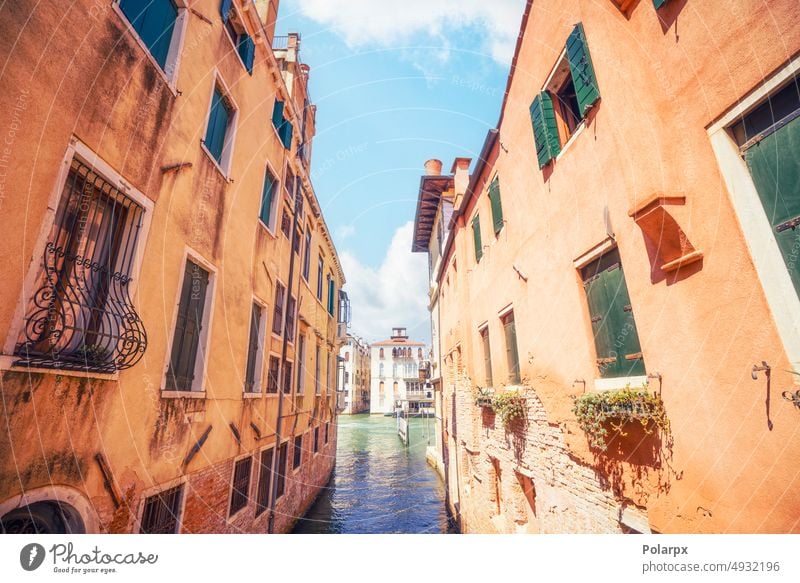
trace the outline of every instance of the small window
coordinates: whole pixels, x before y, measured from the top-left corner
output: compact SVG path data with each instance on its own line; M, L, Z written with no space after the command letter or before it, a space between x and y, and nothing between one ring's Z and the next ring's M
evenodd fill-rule
M290 151L293 132L293 126L291 122L284 117L285 109L285 105L283 101L276 99L274 104L272 120L273 125L284 148Z
M289 342L294 342L295 327L296 315L296 299L292 296L290 296L287 304L286 319L286 330Z
M307 228L305 236L305 245L303 259L303 264L302 275L305 281L308 282L310 273L310 265L311 243L312 236L309 228Z
M283 314L285 295L285 288L279 281L276 285L272 332L280 336L283 329Z
M191 260L186 261L172 345L171 357L166 380L166 389L182 391L200 390L203 376L203 358L198 359L198 354L205 355L205 350L200 349L202 334L207 326L208 314L206 307L210 286L210 273Z
M174 78L180 40L185 9L179 8L173 0L119 0L118 4L119 8L146 47L155 62L167 75L170 80Z
M314 453L318 453L319 449L319 438L320 436L319 427L315 427L314 429L313 440L313 451Z
M293 469L295 470L299 468L301 464L302 458L302 446L303 436L302 435L295 437L294 441L293 458Z
M176 534L180 524L180 516L183 493L183 484L148 497L145 501L140 526L140 534Z
M268 373L267 392L274 394L278 392L278 388L280 372L280 361L278 356L270 356Z
M276 500L284 494L285 490L285 480L287 471L288 455L288 442L284 442L279 449L279 454L277 469L277 475L275 476L276 482Z
M233 147L233 136L236 124L237 112L229 96L221 85L217 83L214 88L207 123L205 138L203 142L204 148L217 164L223 174L227 177L229 173Z
M251 316L250 331L245 376L245 383L244 392L261 392L261 373L265 323L264 310L258 304L254 302L251 308Z
M335 281L330 273L328 276L328 313L332 316L334 315L335 305Z
M498 235L502 229L504 224L503 214L500 196L499 178L495 177L492 181L489 188L489 196L491 208L494 230L495 235Z
M230 505L229 516L233 516L238 511L247 506L249 498L249 493L250 477L252 465L252 457L249 457L236 461L234 465L234 470Z
M291 392L293 377L293 363L289 361L284 361L284 367L283 390L284 394L290 394Z
M268 167L265 173L265 177L262 191L261 204L259 214L260 221L271 230L275 229L274 221L275 223L277 205L279 198L277 195L278 187L278 182Z
M326 392L329 393L331 392L331 355L326 356Z
M472 221L472 226L474 245L474 249L476 262L480 262L483 252L481 237L480 224L480 218L478 214L476 214Z
M321 392L321 365L320 361L321 355L321 348L319 344L316 345L315 364L315 394L320 396Z
M326 422L325 427L324 437L324 441L326 445L329 443L329 422Z
M259 460L259 464L258 471L259 475L256 499L256 507L255 516L257 517L263 513L267 508L269 504L272 471L271 467L273 460L274 449L270 448L262 451Z
M323 294L323 283L324 265L324 261L321 255L318 258L317 297L320 302L322 302Z
M508 382L513 385L520 384L521 380L520 373L520 368L516 335L514 313L512 311L502 317L501 320L503 326L505 338L507 358L508 376Z
M481 341L484 361L484 369L485 387L493 387L490 344L488 326L487 326L480 330Z
M220 11L225 30L235 49L236 54L248 73L252 75L255 53L255 44L253 40L247 32L243 22L239 16L235 8L232 0L221 0L220 7Z
M295 231L294 236L293 243L294 253L299 256L302 246L302 242L301 235L300 231Z
M306 370L305 363L305 336L301 334L298 339L298 351L297 358L298 366L297 389L297 394L303 394L304 388L304 379Z
M379 351L379 357L380 359L384 359L385 357L384 352L384 348L380 348Z

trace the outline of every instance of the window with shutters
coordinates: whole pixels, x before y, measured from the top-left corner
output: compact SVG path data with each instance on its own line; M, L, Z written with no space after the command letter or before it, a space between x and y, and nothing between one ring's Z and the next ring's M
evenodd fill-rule
M279 448L278 457L278 461L275 478L276 482L276 492L275 496L276 500L282 496L285 492L285 480L288 469L287 467L288 459L288 442L284 442Z
M478 214L476 214L471 223L472 226L475 256L476 262L480 262L483 254L483 250L481 238L480 222L480 218Z
M255 42L248 33L241 16L240 16L233 0L220 0L220 14L227 36L233 45L234 51L243 67L252 75L255 53Z
M284 101L276 98L273 109L272 124L279 139L284 148L288 150L291 149L291 145L293 133L293 126L290 120L286 119L284 114L286 109Z
M272 332L277 335L281 335L283 328L283 313L286 290L282 283L278 282L277 281L276 286L274 306L273 321Z
M183 483L181 485L162 491L145 499L140 524L139 533L144 534L174 534L178 532L180 526L183 495Z
M335 305L335 282L332 275L328 274L327 278L328 282L328 304L327 309L329 314L332 316L334 315Z
M228 178L231 164L236 124L238 113L230 94L219 78L215 83L211 98L205 136L202 142L202 148L209 156L223 175Z
M326 422L325 427L324 437L324 441L326 445L329 443L329 422Z
M127 21L139 42L146 50L151 59L165 75L170 85L174 87L182 37L185 31L187 19L187 9L185 3L172 0L117 0L113 5Z
M281 230L284 236L288 239L291 233L291 219L288 212L286 208L284 207L281 220Z
M489 185L489 197L492 215L493 226L495 235L498 235L502 229L504 224L503 214L500 195L499 177L496 176Z
M319 452L319 438L320 436L319 427L315 427L314 429L313 438L313 451L315 454Z
M305 336L301 333L298 338L297 364L298 368L297 385L297 394L303 394L304 388L304 378L306 373L305 360L305 347L306 343Z
M256 505L255 516L258 517L267 509L269 505L272 471L274 448L271 447L262 451L259 457L258 468L258 480L256 498Z
M324 261L322 255L318 255L318 260L317 283L317 298L321 303L323 300L323 289L324 267Z
M267 167L265 173L264 181L262 189L261 201L259 213L259 219L261 223L274 233L276 224L278 201L279 203L279 183L273 172Z
M321 392L321 364L320 360L321 356L321 348L319 344L316 345L315 362L315 394L320 396Z
M288 340L288 342L293 343L294 339L296 318L296 300L294 296L290 296L287 303L286 316L286 329Z
M513 385L521 383L520 367L514 314L513 310L501 316L501 322L503 327L507 359L508 379L508 383Z
M202 390L204 363L206 352L208 320L210 313L209 306L213 286L212 275L192 259L188 259L185 264L173 336L170 360L166 378L165 389L169 391L181 391Z
M491 355L488 325L479 330L480 333L482 350L484 362L484 375L485 387L492 387L493 383L491 359Z
M558 156L586 118L590 109L596 104L600 97L598 86L584 30L582 24L578 23L573 29L566 42L562 57L553 69L546 87L535 97L530 107L530 113L538 162L541 169Z
M283 390L284 394L289 394L291 393L293 377L293 363L288 360L284 362L284 367Z
M280 373L280 360L278 356L271 355L269 361L267 387L267 393L274 394L278 393L278 389Z
M302 275L304 279L307 283L309 282L310 270L311 241L312 237L310 227L307 226L306 230L305 239L305 244L303 258L303 264Z
M229 512L229 518L242 509L246 507L249 501L249 492L252 463L252 457L247 457L235 462L234 466L232 482Z
M294 441L293 456L293 464L292 466L293 470L297 470L300 466L302 461L302 455L303 451L302 448L303 436L302 435L295 437Z
M144 196L130 189L127 194L119 189L120 177L106 167L103 174L82 160L95 156L80 145L69 149L64 160L65 174L61 193L41 257L33 257L31 268L36 274L25 301L24 315L14 349L17 365L90 372L111 373L131 367L141 359L147 346L147 337L143 323L132 302L133 272L145 221L149 220L145 208L134 200L147 200ZM82 149L81 158L77 157L76 149Z
M250 330L245 375L245 379L244 392L253 393L257 393L261 392L261 375L266 317L265 316L265 310L258 304L254 302L251 308L251 313Z
M596 365L601 378L627 377L644 375L646 371L638 337L637 329L618 250L615 249L582 268L581 274L587 299L589 315L596 349Z

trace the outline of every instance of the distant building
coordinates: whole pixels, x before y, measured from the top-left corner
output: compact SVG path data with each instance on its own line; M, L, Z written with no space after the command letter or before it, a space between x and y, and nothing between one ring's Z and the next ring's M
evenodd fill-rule
M432 404L432 391L425 388L419 376L420 364L426 360L426 349L424 343L410 340L405 328L393 328L392 335L389 339L378 342L371 345L371 393L370 414L387 414L395 411L395 407L407 401L410 413L418 412L420 408Z
M352 335L348 335L347 342L340 350L340 361L342 365L340 371L339 387L344 394L343 414L353 414L369 412L370 406L370 349L368 344L362 339Z

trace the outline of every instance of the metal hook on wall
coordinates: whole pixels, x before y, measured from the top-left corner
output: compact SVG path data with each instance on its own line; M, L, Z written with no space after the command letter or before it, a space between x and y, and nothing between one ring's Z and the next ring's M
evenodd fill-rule
M770 375L771 368L766 361L762 361L761 366L753 365L751 373L751 377L753 380L757 380L759 371L764 371L766 376L769 377Z
M800 390L798 390L793 393L787 390L782 392L782 397L791 403L800 411Z

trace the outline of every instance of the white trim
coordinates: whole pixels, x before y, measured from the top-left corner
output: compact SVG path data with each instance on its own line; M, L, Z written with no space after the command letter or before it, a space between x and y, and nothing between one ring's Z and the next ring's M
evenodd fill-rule
M25 311L30 297L28 291L32 289L40 273L41 262L63 193L73 159L77 158L85 163L127 197L142 208L142 224L131 265L130 297L136 298L144 251L147 242L153 214L154 202L135 187L97 154L73 135L70 139L53 187L50 194L39 232L27 270L1 354L12 356L24 325ZM91 378L106 378L98 373L91 373ZM83 371L77 371L81 377L90 374ZM59 370L59 374L67 374L59 369L48 369L52 375L52 370Z
M708 129L709 138L743 234L777 330L789 360L796 371L800 370L800 300L775 238L751 175L737 145L728 131L728 127L761 103L785 83L800 73L800 56L798 56L761 86L749 94Z
M640 387L648 383L648 378L645 374L640 376L619 377L611 378L596 378L594 381L594 391L603 391L623 389L629 386L632 388Z
M567 59L566 46L566 42L564 47L557 58L543 86L543 90L547 90L547 88L553 83L553 79L561 64L562 60Z
M280 195L283 186L282 182L269 159L267 158L264 171L264 179L262 182L261 196L259 198L259 205L258 222L266 228L273 237L277 237L278 213L279 209ZM271 225L264 224L260 217L261 203L263 199L263 185L266 179L268 171L275 181L273 189L270 213L270 219Z
M174 303L172 320L162 374L161 387L161 398L170 398L174 394L183 396L188 393L206 395L206 378L208 363L208 346L210 342L215 302L216 268L199 253L188 246L185 246L182 257L179 280ZM167 376L169 369L178 313L178 308L185 275L185 265L190 259L208 272L209 276L204 305L202 327L197 349L192 387L190 391L174 391L166 389Z
M178 95L177 88L178 70L180 66L181 56L187 29L189 12L186 0L175 0L178 11L174 26L166 61L163 69L155 59L147 46L119 6L120 0L113 0L112 5L112 11L116 13L124 25L126 31L142 49L146 57L163 78L174 97Z
M51 501L63 502L72 506L80 515L84 523L85 533L90 534L100 534L100 521L97 511L89 498L81 491L73 487L62 485L50 485L38 488L34 488L12 496L0 503L0 518L6 514L18 508L38 502Z
M616 240L608 237L587 251L578 256L573 262L575 269L579 270L610 252L614 250L617 246Z
M238 127L238 121L240 109L233 97L232 92L223 78L218 69L214 69L212 90L209 95L209 99L204 127L204 131L200 140L201 148L206 154L215 164L226 180L231 181L230 175L232 167L233 153ZM226 100L228 100L232 110L226 129L221 158L218 162L205 145L205 138L208 132L208 127L213 99L214 93L218 87Z
M497 312L497 317L502 318L509 314L509 313L513 311L513 303L509 303L509 304L502 308Z

